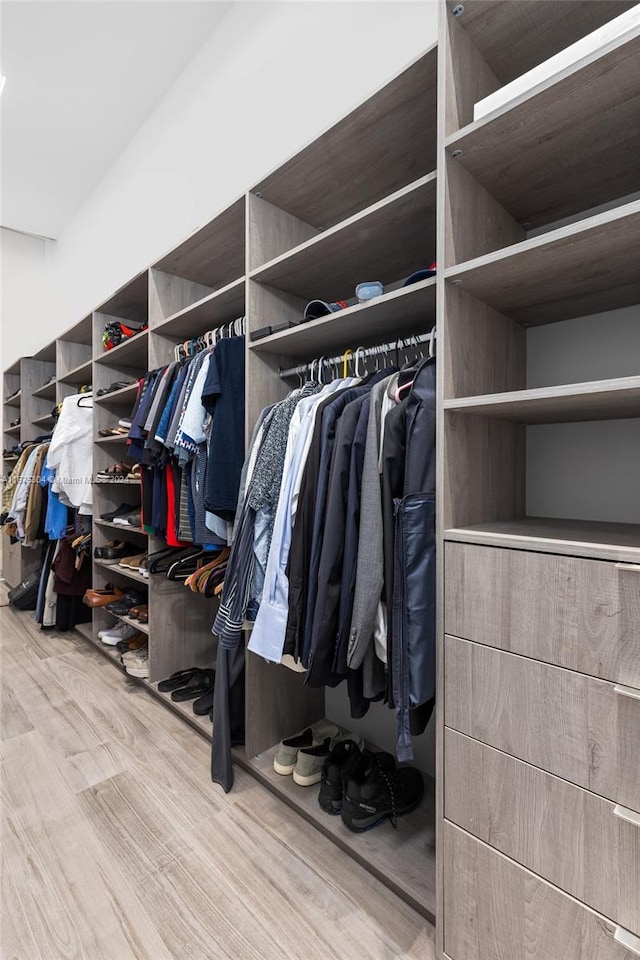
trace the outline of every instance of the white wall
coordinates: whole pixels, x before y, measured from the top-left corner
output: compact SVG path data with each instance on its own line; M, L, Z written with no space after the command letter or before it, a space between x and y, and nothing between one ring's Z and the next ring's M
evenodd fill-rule
M273 168L336 120L437 39L437 2L388 2L237 3L231 9L58 240L52 291L54 330L43 323L39 341L43 343L82 317L132 276L209 219Z
M0 229L0 370L4 369L20 356L30 356L54 337L56 332L52 320L50 303L51 285L51 260L55 243L4 229Z

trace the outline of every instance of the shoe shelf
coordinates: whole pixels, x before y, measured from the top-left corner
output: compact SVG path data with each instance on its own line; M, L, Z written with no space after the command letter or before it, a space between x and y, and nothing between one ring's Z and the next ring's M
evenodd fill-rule
M94 357L94 362L98 364L113 365L120 365L126 367L139 367L146 370L148 353L148 330L143 330L112 348Z
M270 353L288 357L301 357L318 356L351 344L367 345L381 342L392 330L399 337L426 332L435 322L436 279L433 277L383 295L371 301L353 306L319 319L310 321L252 342L248 345L251 351Z
M56 421L54 417L50 414L45 414L45 415L32 419L32 424L36 426L41 426L46 427L54 425Z
M638 58L640 54L640 29L636 27L478 120L465 126L446 139L446 150L518 221L536 227L640 190L640 125L638 121Z
M276 745L254 758L245 761L243 765L268 788L370 872L430 921L434 922L436 906L435 871L435 789L433 781L427 779L425 796L420 806L412 813L399 817L397 831L387 821L363 833L353 833L343 824L340 817L326 814L318 804L318 786L299 787L290 776L281 776L274 771L272 762L278 749Z
M153 682L146 679L138 681L155 697L162 702L164 706L173 712L186 722L196 731L210 741L212 740L212 725L209 715L202 716L198 716L193 712L192 705L193 701L177 702L172 700L170 693L165 693L158 690L158 682Z
M19 408L21 401L21 389L15 394L4 400L4 405L7 407L15 407Z
M77 624L74 629L83 636L84 639L92 640L92 622Z
M525 325L553 322L637 304L640 300L640 275L637 252L640 245L640 201L635 201L570 225L446 269L444 278L498 311Z
M163 335L186 339L232 321L244 315L245 309L245 277L241 276L223 287L208 294L174 313L155 326L154 330Z
M104 405L112 403L132 406L137 394L138 382L133 383L100 397L94 396L94 404L100 405Z
M115 530L124 534L135 534L147 537L148 535L144 529L140 527L129 525L117 524L113 522L99 519L95 519L94 522L99 526L106 527Z
M436 173L432 172L358 213L275 258L249 274L250 280L276 287L280 291L309 299L317 297L330 301L352 296L356 284L364 279L377 279L384 283L397 281L415 270L429 265L435 258L435 225Z
M141 623L136 619L124 615L110 614L118 620L122 621L142 633L149 635L149 627L148 623ZM124 568L119 568L120 573ZM111 613L111 611L106 610L107 613Z
M94 437L94 443L101 445L107 445L119 443L121 444L126 442L127 438L127 434L122 434L122 435L107 437Z
M12 427L5 428L4 433L14 436L19 436L21 432L21 425L19 424Z
M58 383L66 383L79 386L92 383L92 379L93 364L91 358L58 377Z
M575 421L609 420L640 417L640 376L523 390L480 396L474 396L444 401L444 409L472 415L494 417L527 424L552 423Z
M593 521L568 520L525 516L517 519L488 522L464 527L444 529L444 540L471 543L515 549L607 560L621 563L640 564L640 524L618 524Z
M104 644L93 636L91 624L79 624L74 629L109 661L115 664L118 669L125 674L125 670L121 661L121 657L120 653L115 646Z
M56 398L56 382L54 381L39 387L32 391L32 396L40 399L55 400Z
M117 564L111 564L99 559L94 559L94 564L99 567L115 575L117 575L145 586L149 586L149 579L134 571L121 567Z

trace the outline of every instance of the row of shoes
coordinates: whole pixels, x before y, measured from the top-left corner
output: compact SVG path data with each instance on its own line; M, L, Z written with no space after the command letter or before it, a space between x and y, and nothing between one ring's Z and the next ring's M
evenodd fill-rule
M95 477L96 481L102 482L124 480L141 480L141 464L136 464L132 465L122 461L105 468L98 472Z
M132 423L131 419L127 418L119 419L117 426L103 428L98 430L98 435L103 438L116 437L126 437L131 429Z
M134 627L121 620L117 625L107 630L100 631L97 636L106 645L115 646L121 655L121 661L127 672L132 676L139 678L147 678L149 674L148 665L148 638Z
M127 541L112 540L94 549L94 557L101 560L104 564L123 567L121 568L132 570L144 576L149 577L149 571L146 565L148 558L147 552L140 552L140 546Z
M135 506L124 502L112 511L106 512L100 515L100 519L114 523L117 525L141 527L141 511L139 506Z
M107 583L104 589L98 589L90 588L84 593L83 602L91 608L102 607L117 617L125 616L137 620L141 623L148 623L148 602L146 593L132 589L124 592L113 584Z
M329 815L340 815L345 825L354 832L365 831L387 820L396 828L398 816L408 814L419 805L424 794L424 780L419 770L407 765L398 766L392 754L365 749L360 738L343 732L338 726L324 719L292 737L281 741L274 759L274 770L281 775L293 774L294 781L302 786L311 786L320 782L319 805Z
M192 708L195 715L202 716L208 715L213 721L213 701L215 682L215 671L211 669L192 667L173 674L168 678L159 682L158 691L171 694L171 699L175 702L185 702L189 700L193 700Z

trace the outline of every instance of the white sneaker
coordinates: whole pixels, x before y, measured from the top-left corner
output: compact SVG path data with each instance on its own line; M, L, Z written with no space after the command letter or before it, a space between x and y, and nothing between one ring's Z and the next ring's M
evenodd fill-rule
M123 662L127 674L139 678L148 678L149 674L148 657L148 648L142 648L132 656L123 655Z
M128 640L135 636L138 632L136 628L128 624L123 621L119 621L116 626L99 632L98 636L104 644L116 646L118 642Z

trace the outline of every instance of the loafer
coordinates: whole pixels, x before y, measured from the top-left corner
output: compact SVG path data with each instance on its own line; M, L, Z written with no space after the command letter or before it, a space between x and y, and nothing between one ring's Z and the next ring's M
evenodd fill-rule
M113 602L108 604L107 609L117 616L128 615L130 608L145 604L147 598L136 591L128 591L125 593L121 593L120 597L116 598Z
M112 584L107 584L104 590L88 589L83 596L83 602L88 606L92 608L105 606L118 601L123 597L123 592Z
M129 610L128 616L134 619L139 619L141 615L148 615L148 605L144 604L140 604L133 607Z
M125 502L124 502L112 511L101 514L100 519L111 522L113 522L116 518L126 514L130 514L140 510L140 508Z

